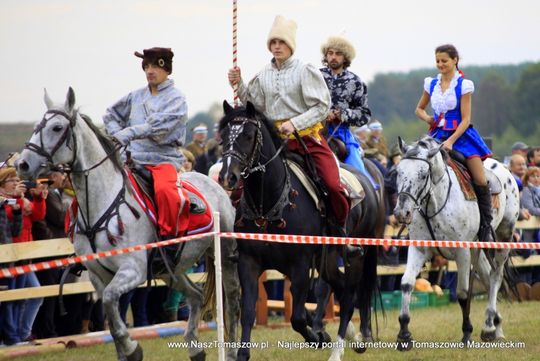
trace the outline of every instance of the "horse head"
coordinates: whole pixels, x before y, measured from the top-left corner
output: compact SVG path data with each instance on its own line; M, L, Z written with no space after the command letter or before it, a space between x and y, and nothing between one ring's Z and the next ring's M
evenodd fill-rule
M47 109L41 121L37 123L30 139L25 145L25 147L15 165L22 178L36 178L45 173L54 165L71 163L75 155L75 142L73 134L73 130L78 114L75 108L75 95L73 90L70 86L63 105L53 103L45 89L44 99Z
M111 160L115 168L122 170L122 165L117 151L118 146L112 142L111 138L100 131L88 116L79 113L75 106L75 93L70 86L64 104L54 104L45 90L44 99L47 109L41 121L37 123L31 136L15 165L21 177L31 179L47 173L52 167L60 165L68 165L75 173L83 173L92 169L103 162L106 158ZM77 152L85 154L84 158ZM95 165L88 167L89 164Z
M444 174L445 165L441 151L441 145L432 138L427 136L422 138L411 146L406 145L400 137L399 143L404 155L397 167L397 177L398 197L396 206L394 210L394 214L400 223L411 224L413 212L422 208L431 195L431 189L434 183L438 182Z
M225 115L221 120L219 124L219 132L221 137L223 148L223 166L219 175L219 182L226 190L232 190L238 187L239 180L247 174L259 157L259 152L262 145L261 123L258 118L257 113L254 107L249 101L245 107L232 108L225 100L223 106Z

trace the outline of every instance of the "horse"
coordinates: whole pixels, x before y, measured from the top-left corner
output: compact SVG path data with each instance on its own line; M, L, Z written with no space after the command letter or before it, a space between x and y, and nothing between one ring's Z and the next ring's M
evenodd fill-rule
M307 235L320 235L326 233L326 221L314 201L295 174L290 170L286 160L286 143L280 138L274 125L260 113L248 102L245 107L233 108L224 101L224 115L219 124L219 130L223 144L223 166L219 175L219 180L223 187L234 191L242 186L243 193L237 213L236 231L244 232ZM376 280L376 249L367 246L365 257L349 257L344 276L340 273L334 256L343 252L343 247L329 247L325 257L322 251L324 247L320 245L285 244L272 242L257 242L238 239L240 284L242 289L241 311L242 342L249 342L255 318L255 307L258 296L258 278L265 269L276 269L290 278L293 298L291 325L312 346L318 346L330 339L324 330L309 329L309 324L313 325L305 310L305 304L310 286L310 270L318 258L326 258L320 269L321 277L331 284L340 302L340 322L337 341L343 341L353 310L353 296L361 285L373 290ZM359 207L353 207L346 227L350 230L357 225ZM332 351L331 360L340 360L344 352L342 343ZM250 348L241 348L238 353L238 360L249 360ZM372 295L370 291L361 301L370 304Z
M477 203L466 199L460 188L455 172L445 161L448 156L437 141L429 136L425 136L411 146L406 145L400 138L399 143L404 155L397 168L398 198L394 213L399 222L408 225L410 239L456 240L469 241L477 239L480 217ZM410 349L412 336L408 326L410 320L409 309L411 294L416 278L425 262L437 253L448 259L455 260L458 268L457 294L462 313L462 342L466 345L470 342L473 328L469 318L470 308L470 293L469 295L471 264L488 290L488 302L485 321L481 333L481 340L490 341L504 337L502 329L502 318L497 309L497 295L503 279L504 266L508 258L509 250L495 250L493 255L488 258L485 251L460 248L437 248L409 246L406 269L401 281L402 301L399 318L400 330L397 337L401 351ZM502 189L493 202L499 206L493 209L493 219L492 226L495 231L497 241L511 242L519 210L519 194L516 182L508 170L499 162L493 159L485 159L484 168L492 172Z
M16 165L20 175L25 178L36 178L45 173L54 165L67 164L71 168L70 175L79 205L73 241L76 254L80 255L134 246L159 240L153 224L137 201L119 157L118 147L94 125L89 117L82 114L75 107L75 93L70 87L64 104L54 104L45 91L46 111L41 121L37 124ZM146 251L138 251L107 258L85 262L92 283L102 300L117 353L118 360L137 361L143 359L143 351L140 345L130 338L126 327L120 317L118 308L120 295L128 292L147 280L148 255ZM210 297L214 272L211 262L207 262L208 278L203 300L203 290L188 279L185 272L203 256L213 254L213 241L211 236L186 243L174 267L174 277L166 274L156 276L170 281L171 286L183 293L190 307L188 326L184 336L189 345L190 360L205 360L205 353L198 341L198 327L204 302ZM226 332L229 340L236 340L236 331L239 314L239 300L240 293L236 261L230 256L237 245L235 239L222 239L223 278L226 312ZM218 184L202 174L187 172L179 177L196 186L206 197L212 209L220 212L220 228L232 232L235 212L226 193ZM232 348L227 351L227 360L235 360L237 350Z

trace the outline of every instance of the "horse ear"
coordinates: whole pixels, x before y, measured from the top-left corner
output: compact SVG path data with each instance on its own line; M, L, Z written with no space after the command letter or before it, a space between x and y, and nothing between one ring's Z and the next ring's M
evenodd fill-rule
M256 111L254 106L249 100L246 105L246 110L248 117L252 117L251 118L255 117L256 113Z
M75 105L75 95L74 90L70 87L69 86L68 92L66 96L66 101L64 107L70 114Z
M232 106L225 100L223 102L223 106L224 114L227 115L233 111L234 110Z
M46 105L48 110L52 108L53 106L53 102L49 96L47 91L45 87L44 89L44 101Z
M410 147L406 144L400 136L398 136L398 141L399 147L401 150L402 154L406 154Z

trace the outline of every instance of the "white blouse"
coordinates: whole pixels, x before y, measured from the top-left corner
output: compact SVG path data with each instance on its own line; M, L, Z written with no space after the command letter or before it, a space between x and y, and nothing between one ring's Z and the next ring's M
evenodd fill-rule
M458 80L461 75L460 73L456 71L454 76L445 92L442 91L441 86L441 74L437 74L437 82L431 96L431 106L436 114L446 113L446 112L455 108L457 104L455 89ZM462 95L474 92L474 83L468 79L464 79L462 82ZM433 79L431 76L424 79L424 89L429 95L431 83Z

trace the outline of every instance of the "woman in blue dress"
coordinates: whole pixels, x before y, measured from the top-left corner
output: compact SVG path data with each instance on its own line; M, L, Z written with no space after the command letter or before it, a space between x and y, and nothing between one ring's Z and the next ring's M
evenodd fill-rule
M457 151L463 154L467 160L467 165L473 179L473 184L478 200L481 217L479 235L481 241L493 241L494 239L491 227L492 214L491 197L482 161L493 154L471 123L471 103L474 84L471 80L465 79L458 66L459 56L457 49L453 45L447 44L439 46L435 50L436 65L439 73L435 78L427 77L424 82L424 90L416 108L415 115L430 125L429 135L441 142L444 149ZM429 115L426 111L426 107L430 102L434 115Z

